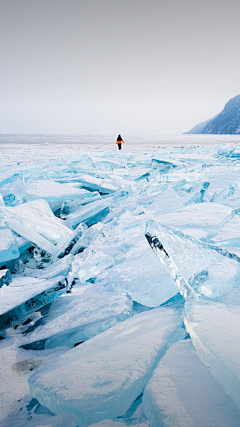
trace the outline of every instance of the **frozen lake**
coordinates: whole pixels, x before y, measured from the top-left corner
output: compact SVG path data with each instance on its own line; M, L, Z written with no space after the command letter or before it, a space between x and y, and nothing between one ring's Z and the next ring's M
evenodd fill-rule
M47 159L54 159L68 156L72 154L77 156L86 152L101 153L107 150L117 151L116 143L116 135L90 135L68 134L0 134L0 147L1 153L0 164L9 164L17 162L29 162ZM240 144L240 135L169 135L165 136L153 135L124 135L125 142L123 148L125 153L131 151L154 151L161 147L193 147L201 145Z
M149 136L125 135L123 150L118 152L114 135L0 135L0 427L126 427L238 427L240 416L240 286L240 136L181 135L177 136Z

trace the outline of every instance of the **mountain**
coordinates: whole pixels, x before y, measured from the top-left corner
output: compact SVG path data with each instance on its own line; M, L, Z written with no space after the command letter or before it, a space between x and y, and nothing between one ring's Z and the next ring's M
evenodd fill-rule
M204 133L203 131L207 124L208 124L214 120L216 116L215 117L209 120L207 120L196 125L189 131L184 133L185 134L200 134Z
M211 119L201 123L193 127L190 131L186 132L188 134L240 134L240 95L237 96L229 100L220 114Z

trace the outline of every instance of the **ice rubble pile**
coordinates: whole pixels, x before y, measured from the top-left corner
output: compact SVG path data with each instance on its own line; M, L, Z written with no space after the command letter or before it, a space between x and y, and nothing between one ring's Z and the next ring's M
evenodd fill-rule
M2 343L14 336L14 346L26 354L54 351L54 358L30 376L29 387L31 395L42 409L42 416L24 424L23 417L15 417L15 426L34 425L40 420L42 425L105 426L216 426L238 426L240 413L240 349L239 338L240 316L240 168L239 163L240 151L235 146L225 145L198 148L161 149L154 153L107 152L102 155L92 155L14 167L5 167L0 176L0 288L0 332Z

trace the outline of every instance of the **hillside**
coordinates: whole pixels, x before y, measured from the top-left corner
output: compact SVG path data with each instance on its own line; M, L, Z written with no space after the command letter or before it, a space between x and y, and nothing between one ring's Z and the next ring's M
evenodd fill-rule
M213 118L199 124L193 127L190 131L186 132L188 134L240 134L240 95L237 96L229 100L220 114L219 114Z

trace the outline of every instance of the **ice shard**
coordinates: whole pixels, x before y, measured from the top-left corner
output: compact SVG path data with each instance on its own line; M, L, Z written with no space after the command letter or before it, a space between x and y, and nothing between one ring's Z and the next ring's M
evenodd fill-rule
M225 298L228 293L233 292L238 286L240 275L240 259L226 251L222 251L201 242L193 238L187 236L166 226L160 225L153 221L147 222L146 236L147 240L159 259L169 272L175 281L180 293L186 298L191 297L220 300Z
M69 254L64 257L64 258L51 263L49 266L43 269L33 270L32 274L30 275L33 277L37 277L41 279L50 279L54 278L58 276L62 276L67 277L72 268L72 264L74 260L74 259L73 255Z
M20 254L24 253L31 245L31 243L26 239L15 233L14 234L14 235L18 248Z
M69 238L61 245L57 249L57 251L54 258L57 259L62 258L69 254L70 253L74 255L77 251L76 247L78 247L78 245L79 241L86 231L87 229L87 225L82 223L80 223L77 228L73 231Z
M151 163L151 167L156 168L158 168L161 173L165 173L168 172L168 173L172 171L176 168L178 167L178 165L168 161L164 160L160 158L156 158L156 156L152 158Z
M132 302L130 298L124 295L120 295L112 290L104 291L97 286L90 284L83 288L81 294L75 293L66 294L52 302L48 315L41 319L39 326L35 328L33 332L26 334L24 341L24 348L51 348L61 346L67 346L72 347L77 343L85 341L126 319L132 315Z
M90 246L93 241L93 243L98 239L102 232L103 226L104 225L100 222L99 222L86 229L82 235L77 241L76 243L71 250L70 253L76 255L83 251L86 248ZM83 226L85 227L85 224L80 224Z
M203 182L201 183L196 185L192 185L192 186L189 191L188 191L183 195L181 195L182 202L187 206L187 205L197 203L202 203L207 201L209 200L205 200L205 195L209 187L209 182ZM186 184L186 186L182 188L182 193L183 193L187 186Z
M65 218L70 214L79 209L84 205L88 204L101 199L101 197L98 192L87 192L86 190L87 195L88 196L80 199L72 200L67 200L63 202L60 211L60 216L61 218Z
M215 244L222 247L222 246L227 247L239 247L240 245L240 218L238 214L234 215L232 219L221 227L218 231L217 234L212 237L211 236L211 241Z
M175 211L180 209L183 207L183 203L177 192L170 187L164 191L158 196L156 197L154 202L148 207L147 211L149 211L151 215L155 215L153 216L157 218L162 218L162 215L167 213Z
M108 170L112 171L118 167L122 167L123 168L126 166L127 160L123 158L114 158L112 155L104 157L102 156L96 156L92 155L91 157L94 163L93 163L95 168L99 170L99 169L103 171Z
M0 265L2 265L6 262L10 260L18 258L20 254L16 240L11 230L10 229L3 226L0 226Z
M16 178L13 182L9 183L1 188L1 191L4 197L3 197L5 205L9 206L13 206L22 203L26 202L26 190L25 181L23 177L19 176L20 177L16 177Z
M228 185L224 188L218 193L214 193L211 198L211 202L212 201L216 203L228 204L227 202L229 197L230 197L235 194L235 186L230 184L231 185ZM234 207L234 203L233 206L230 202L230 206L233 207ZM239 198L239 195L238 196Z
M230 207L234 209L238 209L240 204L240 189L238 183L234 185L229 185L225 191L219 192L221 193L215 196L216 199L220 199L222 204ZM225 199L224 197L225 195Z
M118 324L108 330L64 354L29 378L30 392L41 404L57 414L65 412L73 413L79 425L84 426L124 414L131 404L139 395L151 376L152 372L160 358L168 348L170 343L177 339L182 330L178 328L181 323L181 315L176 310L168 308L157 308L141 314Z
M11 229L13 231L38 246L46 251L50 254L53 255L56 253L57 249L50 241L46 239L40 234L35 231L26 225L24 225L24 222L20 220L20 221L10 218L7 221L8 225Z
M26 196L28 201L36 200L37 199L42 199L46 200L50 204L60 202L60 206L63 201L66 200L83 199L81 198L91 197L91 193L83 189L76 188L70 184L65 184L57 182L53 180L41 180L39 181L28 181L27 186L27 194Z
M3 286L0 290L1 301L0 308L0 330L5 329L53 300L65 292L65 288L67 284L65 277L58 277L50 280L24 277L14 279L9 286Z
M92 191L97 191L101 194L108 194L113 193L121 188L121 187L115 180L105 179L101 179L93 176L87 175L82 174L80 182L81 182L82 188Z
M3 188L6 184L14 182L14 180L15 180L20 176L19 172L15 172L14 168L13 170L6 169L8 170L1 171L0 179L0 183L1 193Z
M90 250L76 256L75 257L72 267L72 274L75 278L79 278L81 282L83 282L90 279L95 278L102 272L107 269L113 266L115 263L114 259L111 256L101 252L94 252Z
M159 306L174 296L179 291L166 268L158 260L147 243L143 236L137 245L130 249L125 260L109 270L109 275L111 279L113 287L119 292L126 292L135 301L143 305L151 307Z
M208 368L200 360L190 340L184 340L172 345L165 355L160 361L144 391L143 402L143 408L146 415L151 421L151 427L167 426L190 427L196 426L201 427L211 426L212 427L224 427L228 426L235 427L239 426L240 410L211 374Z
M105 199L97 200L94 202L81 207L81 208L75 211L67 216L67 219L71 224L74 227L83 222L89 222L88 226L92 225L91 220L92 218L94 224L94 217L99 216L99 220L101 220L101 214L104 210L108 209L111 204L112 200L112 198L107 198ZM95 222L97 222L98 218L97 219L96 217Z
M190 335L194 345L202 362L208 366L212 374L221 385L226 392L238 406L240 409L240 361L239 357L240 351L239 333L240 323L240 309L239 305L227 305L220 303L206 301L202 301L197 303L190 302L186 303L184 319L186 328Z
M113 257L116 263L118 264L126 260L128 256L127 253L137 245L140 253L141 251L141 244L144 248L145 243L144 235L146 223L148 217L144 213L141 208L133 212L123 209L121 204L119 209L113 212L113 216L110 221L106 221L102 230L97 239L94 239L91 246L92 250L105 253ZM110 213L109 217L111 217Z
M231 219L232 213L232 209L226 206L220 204L214 203L207 202L203 203L195 203L187 206L180 209L175 212L170 212L164 215L161 215L157 220L162 223L168 226L181 230L185 228L199 228L203 230L207 231L211 233L217 232L218 228L226 221Z
M63 221L55 217L47 202L44 200L40 199L12 207L1 207L1 212L3 213L4 221L7 223L12 220L17 221L31 230L41 235L52 243L55 244L65 241L71 234L72 230L71 230L63 224Z

